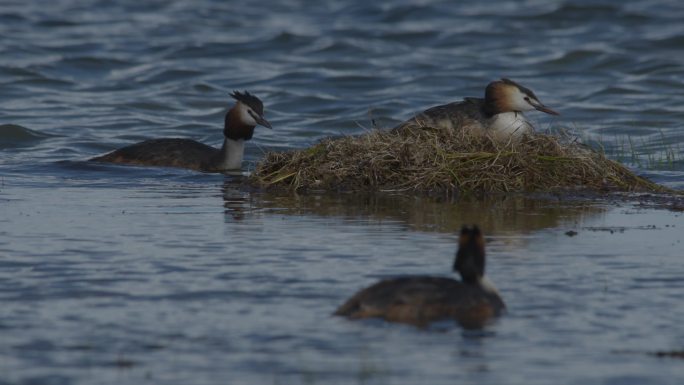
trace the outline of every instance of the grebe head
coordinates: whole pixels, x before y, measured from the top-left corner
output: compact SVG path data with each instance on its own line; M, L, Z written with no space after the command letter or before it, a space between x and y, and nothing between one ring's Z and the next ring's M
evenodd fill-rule
M264 117L264 110L262 101L260 99L246 91L242 93L238 91L234 91L231 95L237 102L234 107L229 110L225 117L224 136L229 139L238 140L242 139L247 140L251 139L255 126L260 125L272 129L271 125Z
M485 263L485 252L484 239L481 231L475 224L471 227L467 226L463 226L459 238L459 246L453 266L453 270L459 272L464 283L479 283L484 275Z
M559 115L559 113L545 106L536 96L531 90L507 78L503 78L500 80L489 83L485 92L485 104L492 114L496 114L506 112L522 112L534 110L538 110L553 115Z

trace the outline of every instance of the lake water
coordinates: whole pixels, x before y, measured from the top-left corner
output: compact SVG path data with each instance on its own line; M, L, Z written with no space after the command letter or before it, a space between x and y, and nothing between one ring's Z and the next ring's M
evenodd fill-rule
M563 114L559 117L529 113L540 131L564 126L642 174L673 188L684 189L684 6L678 1L492 1L484 3L440 1L164 1L5 1L0 4L0 231L0 384L350 384L681 384L684 379L684 360L655 357L647 353L684 349L684 237L682 212L644 206L628 200L536 199L515 196L455 201L376 194L302 195L272 194L244 189L235 177L172 169L111 166L84 162L90 157L133 142L154 137L187 137L218 146L229 91L246 89L262 98L274 130L259 128L246 150L246 173L265 151L303 148L326 136L362 133L373 125L389 126L429 106L482 94L485 83L505 75L531 88L543 102ZM381 278L405 274L449 275L458 231L463 223L480 223L488 239L488 275L501 292L510 312L478 333L443 322L427 330L375 321L353 322L329 316L338 305L357 290Z

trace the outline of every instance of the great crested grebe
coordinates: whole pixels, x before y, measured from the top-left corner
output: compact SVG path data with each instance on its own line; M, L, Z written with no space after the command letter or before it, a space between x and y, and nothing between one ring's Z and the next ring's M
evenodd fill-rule
M460 273L462 281L444 277L422 276L410 276L391 279L381 281L358 292L335 311L334 315L344 316L352 319L371 318L381 318L388 321L411 324L416 326L423 327L434 321L442 319L454 319L466 328L480 328L492 317L500 315L505 309L505 304L493 286L484 279L485 255L483 235L477 226L464 226L459 237L459 246L452 269Z
M242 93L235 91L230 95L238 102L226 113L224 125L224 140L221 150L193 140L173 138L152 139L124 147L89 160L93 161L135 165L174 167L184 168L208 172L219 172L240 169L243 161L245 142L252 138L256 125L272 128L271 124L264 118L263 102L258 98L247 92Z
M498 135L519 136L535 132L532 125L525 118L522 112L536 110L555 115L559 115L559 113L545 106L531 90L511 80L505 78L489 83L486 88L484 99L468 97L461 101L438 106L432 107L396 126L394 130L416 127L430 127L440 129L458 129L464 127L479 127L485 131Z

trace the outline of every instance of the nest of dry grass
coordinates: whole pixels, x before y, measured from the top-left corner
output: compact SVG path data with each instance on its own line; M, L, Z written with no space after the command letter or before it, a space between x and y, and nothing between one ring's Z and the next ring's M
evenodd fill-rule
M363 190L386 191L414 191L443 193L486 192L551 192L560 190L579 189L598 191L646 191L659 192L667 189L636 175L621 164L608 159L602 154L567 138L541 134L529 135L514 139L502 139L468 129L450 130L425 127L412 127L401 130L387 131L372 131L361 135L325 139L309 148L283 153L268 152L249 179L261 188L283 188L295 190L358 191Z

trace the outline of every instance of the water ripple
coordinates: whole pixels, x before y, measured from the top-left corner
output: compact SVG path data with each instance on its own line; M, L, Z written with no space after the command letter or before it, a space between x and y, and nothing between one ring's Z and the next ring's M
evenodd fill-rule
M265 151L306 147L324 136L361 134L373 120L385 128L430 106L483 94L487 82L505 76L520 81L563 115L555 119L533 112L528 115L541 128L569 127L649 178L680 189L684 183L684 63L682 59L684 7L676 0L524 2L497 0L493 2L284 0L246 1L191 0L157 1L58 0L49 3L9 0L0 8L0 296L3 300L0 347L4 383L217 383L217 379L238 378L245 383L544 383L546 377L573 383L675 383L684 373L676 363L638 355L614 355L613 349L681 349L680 277L682 273L679 214L569 202L527 201L512 197L486 202L430 202L403 197L347 196L337 197L261 195L239 187L240 175L228 177L175 169L116 166L86 162L89 157L151 137L186 137L219 146L224 113L232 103L229 92L246 89L262 98L274 130L259 130L245 151L248 171ZM489 271L510 305L511 313L476 337L450 325L429 332L375 322L353 323L329 317L334 307L353 291L380 277L406 273L447 274L454 249L453 234L464 221L483 223L491 234ZM613 234L586 228L626 228ZM657 235L639 226L658 223ZM563 235L576 228L577 237Z

